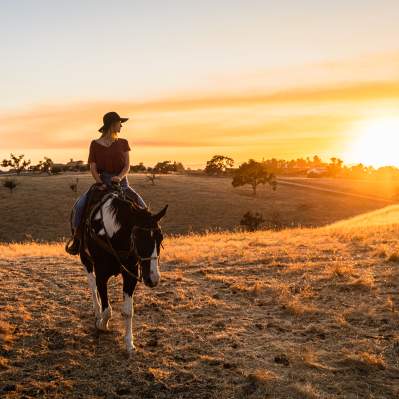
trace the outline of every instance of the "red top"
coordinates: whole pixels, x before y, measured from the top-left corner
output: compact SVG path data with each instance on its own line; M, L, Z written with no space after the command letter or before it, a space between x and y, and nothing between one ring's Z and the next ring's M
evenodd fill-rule
M108 147L104 146L96 141L92 139L89 152L88 163L95 162L98 172L106 171L106 172L119 174L122 170L124 166L125 159L124 158L124 153L131 150L130 149L128 142L126 139L119 138Z

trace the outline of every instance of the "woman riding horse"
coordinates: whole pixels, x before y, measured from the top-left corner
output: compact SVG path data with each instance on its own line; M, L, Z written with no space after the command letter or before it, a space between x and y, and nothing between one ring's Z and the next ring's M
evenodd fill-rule
M99 130L102 134L100 138L91 142L89 152L88 162L92 176L95 179L97 188L103 190L110 188L113 183L119 183L124 191L126 196L134 202L141 208L148 208L142 197L128 184L127 174L130 169L129 153L130 149L127 139L118 138L118 134L122 126L122 122L126 122L129 118L122 118L115 112L108 112L103 117L103 125ZM74 217L72 221L73 239L72 243L65 248L68 253L72 255L78 255L80 248L81 221L89 189L74 203Z

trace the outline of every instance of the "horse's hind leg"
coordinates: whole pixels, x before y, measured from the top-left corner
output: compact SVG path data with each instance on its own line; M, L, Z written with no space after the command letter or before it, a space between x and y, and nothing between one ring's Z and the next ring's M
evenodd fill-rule
M96 326L99 330L108 331L108 322L112 316L112 309L108 301L107 284L109 277L97 276L96 281L97 286L102 306L102 312L100 316L96 321Z
M124 338L127 351L131 353L136 350L136 348L133 342L132 328L133 306L133 294L137 281L124 273L122 273L123 277L123 298L122 315L124 319L125 323L125 336Z

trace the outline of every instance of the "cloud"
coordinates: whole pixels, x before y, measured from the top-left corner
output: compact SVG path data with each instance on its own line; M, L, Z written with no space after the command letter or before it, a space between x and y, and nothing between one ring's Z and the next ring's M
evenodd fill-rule
M301 137L311 137L321 134L332 134L342 132L356 116L352 111L356 104L364 104L384 100L399 100L399 81L387 81L383 82L362 82L337 86L314 87L253 94L223 94L208 96L175 97L143 102L97 102L74 104L61 104L43 105L24 111L0 115L0 137L3 148L86 148L91 139L98 137L97 129L102 125L102 115L109 110L117 110L121 115L131 117L121 133L132 139L133 145L146 146L185 147L225 145L238 146L246 141L251 142L262 138L266 140L274 135L290 138ZM330 113L322 113L316 108L323 105L330 109ZM340 112L334 108L338 103Z

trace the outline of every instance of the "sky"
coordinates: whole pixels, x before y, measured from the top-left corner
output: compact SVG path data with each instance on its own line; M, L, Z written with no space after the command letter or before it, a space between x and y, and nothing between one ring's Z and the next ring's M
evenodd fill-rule
M0 48L2 55L0 65L0 160L12 153L23 154L35 163L47 156L58 162L65 162L72 158L87 160L89 143L98 137L103 114L111 110L130 118L123 126L120 136L128 139L131 147L131 164L142 162L149 167L162 160L176 160L191 168L202 167L215 153L233 157L238 164L252 158L259 160L273 157L289 159L317 154L324 158L338 156L349 162L395 163L396 159L372 158L367 152L373 148L358 140L366 131L370 144L370 124L378 137L384 126L397 126L383 121L399 119L399 2L391 0L368 1L353 0L326 2L312 0L288 1L229 0L97 1L0 0ZM396 137L383 132L390 148L395 144ZM381 128L375 128L377 121L381 121Z

